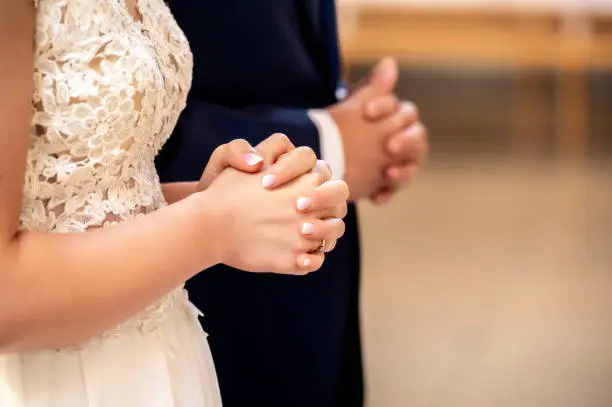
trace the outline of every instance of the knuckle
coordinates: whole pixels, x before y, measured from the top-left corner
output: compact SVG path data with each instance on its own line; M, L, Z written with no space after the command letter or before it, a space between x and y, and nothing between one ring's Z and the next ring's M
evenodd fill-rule
M342 198L343 201L346 201L348 198L350 194L350 191L348 186L346 182L342 181L338 181L338 184L339 188Z
M338 214L339 218L343 219L347 216L348 212L348 206L346 202L342 203L344 204L339 205L338 212Z
M270 138L274 141L284 145L292 145L292 144L289 138L283 133L275 133L270 136Z
M215 148L215 149L211 155L211 158L217 158L220 156L222 156L227 149L228 148L228 144L223 144Z
M230 146L234 148L239 147L250 146L250 145L247 140L243 139L239 138L241 139L236 139L231 141L229 144Z
M252 149L252 148L249 142L244 139L236 139L229 143L228 148L229 146L228 151L231 156L235 157L240 156L247 151Z
M310 163L312 163L312 166L316 165L317 161L317 157L313 149L309 147L305 146L301 146L296 149L298 154Z
M427 128L423 123L419 122L420 127L421 129L422 137L426 144L427 142L428 144L429 136L429 132Z
M330 252L334 250L336 246L337 240L333 240L328 244L326 248L326 252Z

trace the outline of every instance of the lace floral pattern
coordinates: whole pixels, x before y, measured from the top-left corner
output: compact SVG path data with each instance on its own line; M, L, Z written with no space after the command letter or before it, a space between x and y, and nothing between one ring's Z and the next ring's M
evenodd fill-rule
M186 39L162 0L140 0L137 8L143 20L137 21L129 13L123 0L36 0L37 9L32 130L20 223L23 230L37 230L60 233L77 232L122 221L159 208L164 203L153 159L173 129L184 106L191 82L192 58Z
M189 301L187 291L182 288L177 288L166 296L160 299L148 307L137 316L121 324L97 337L93 338L88 341L70 347L56 350L62 352L79 351L85 348L92 343L116 338L122 335L126 332L136 330L145 335L154 335L163 336L164 332L160 328L166 318L171 318L174 313L179 312L187 313L188 316L199 329L198 317L204 315ZM205 336L207 333L199 332Z
M21 229L60 233L80 232L126 220L157 209L165 204L154 165L154 157L171 133L185 104L190 85L193 63L187 40L162 0L140 0L137 7L142 21L135 20L129 13L123 0L34 0L37 10L31 145L28 156L20 224ZM113 335L127 327L145 328L166 314L177 296L177 291L162 299L135 318L108 334Z

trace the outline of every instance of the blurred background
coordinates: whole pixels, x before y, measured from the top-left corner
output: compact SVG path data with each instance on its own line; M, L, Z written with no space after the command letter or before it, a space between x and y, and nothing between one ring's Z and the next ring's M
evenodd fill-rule
M416 102L430 131L432 158L416 182L387 207L361 206L364 258L362 310L369 407L612 407L612 0L337 0L346 78L359 80L381 56L395 56L401 64L400 97Z

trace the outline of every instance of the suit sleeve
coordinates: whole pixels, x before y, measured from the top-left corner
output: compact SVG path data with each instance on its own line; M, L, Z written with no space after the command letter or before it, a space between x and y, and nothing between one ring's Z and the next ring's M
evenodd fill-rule
M246 139L254 146L272 134L278 132L286 134L296 146L309 146L320 156L320 143L318 129L309 116L307 110L266 107L254 107L242 110L233 109L195 100L189 100L173 134L156 158L156 166L162 182L194 181L199 179L214 149L220 145L239 138Z

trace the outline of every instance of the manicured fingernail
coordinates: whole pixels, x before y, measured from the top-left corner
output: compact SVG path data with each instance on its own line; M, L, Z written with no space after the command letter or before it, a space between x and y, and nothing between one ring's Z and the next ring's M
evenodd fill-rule
M312 203L312 199L304 197L300 197L297 201L297 208L300 210L304 210L308 209L311 205Z
M332 170L328 163L322 160L317 160L317 165L316 163L315 167L310 171L317 176L320 181L323 174L324 173L328 173L326 172L332 173Z
M245 153L244 159L247 164L251 166L253 166L263 161L263 158L253 153L247 153L246 155Z
M419 136L421 131L420 127L418 124L414 124L406 129L404 132L404 136L410 138L414 138Z
M415 109L413 104L409 102L403 102L401 105L401 111L407 113L412 113Z
M310 235L314 233L315 231L315 226L311 223L304 223L302 227L302 234L306 235Z
M265 188L269 188L273 186L277 181L277 176L273 174L267 174L262 177L262 184Z
M310 258L306 257L302 260L302 266L305 267L310 267L312 264L312 260Z

